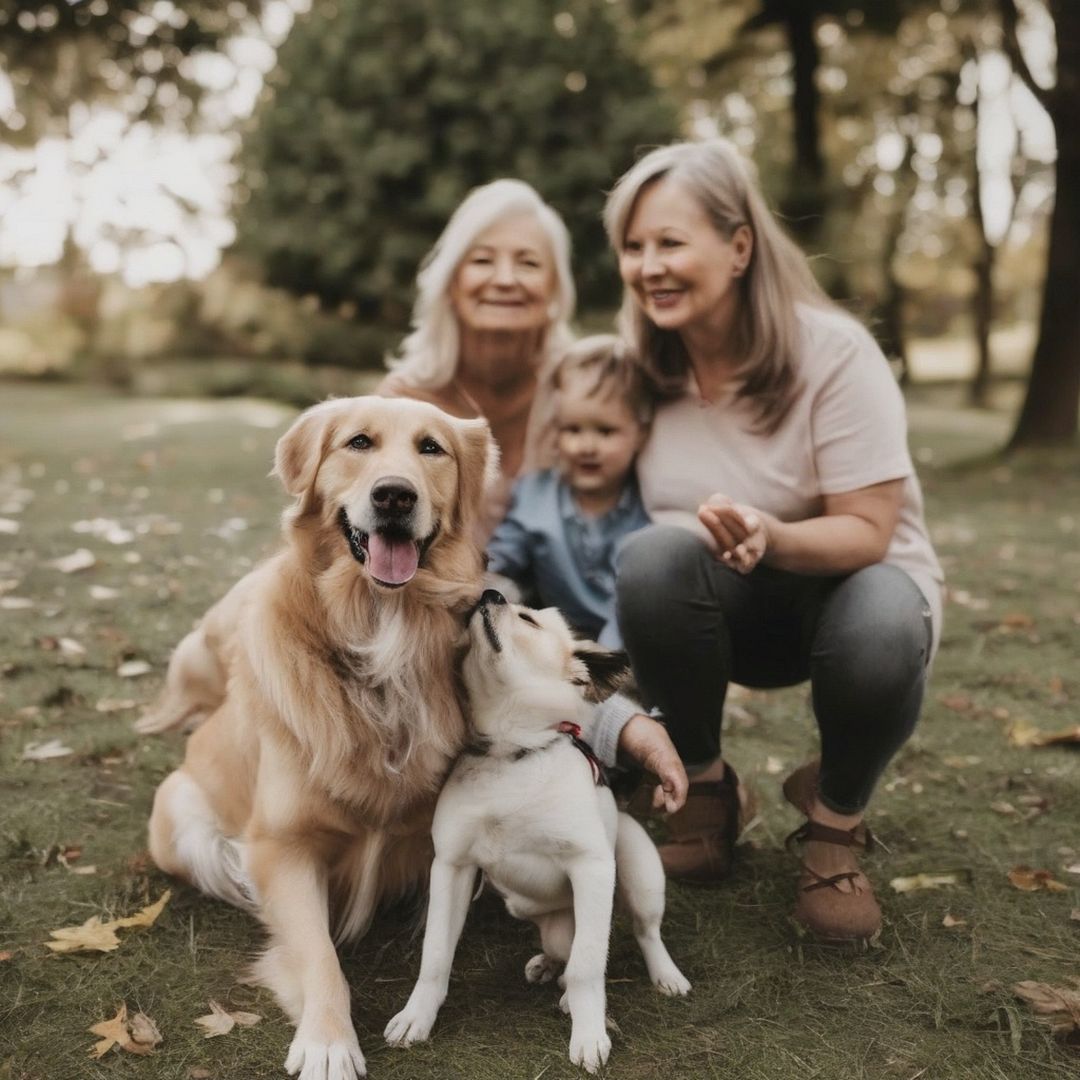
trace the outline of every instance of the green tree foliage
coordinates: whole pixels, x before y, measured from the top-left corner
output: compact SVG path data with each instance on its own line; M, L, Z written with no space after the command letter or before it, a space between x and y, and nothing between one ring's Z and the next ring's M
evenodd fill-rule
M676 133L674 115L626 47L603 4L588 0L396 0L392 3L317 3L284 43L263 105L245 142L238 212L239 248L263 265L270 283L354 310L360 318L404 328L418 264L467 190L503 175L530 181L564 217L574 239L575 273L583 305L613 302L617 282L599 219L605 191L643 147L670 140Z
M72 103L106 99L137 119L179 118L185 121L195 116L194 106L203 89L194 78L189 58L202 51L213 51L262 12L263 0L50 0L0 0L0 66L12 82L16 109L0 121L0 138L7 142L31 144L42 135L67 135Z

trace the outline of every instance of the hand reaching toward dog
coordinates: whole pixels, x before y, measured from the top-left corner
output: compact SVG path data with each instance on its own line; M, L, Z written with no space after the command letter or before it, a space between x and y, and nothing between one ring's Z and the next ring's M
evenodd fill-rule
M746 574L753 570L764 556L769 546L768 517L752 507L735 502L726 496L716 493L698 508L698 517L716 542L718 550L718 558L742 574Z
M686 800L689 783L685 769L667 731L661 723L639 712L631 717L622 729L618 742L619 750L657 776L660 781L653 792L653 808L671 813L681 808Z

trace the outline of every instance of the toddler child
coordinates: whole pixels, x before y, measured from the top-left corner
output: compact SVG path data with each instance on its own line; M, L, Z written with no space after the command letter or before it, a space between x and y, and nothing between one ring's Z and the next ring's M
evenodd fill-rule
M594 335L575 343L546 377L538 393L550 394L556 466L525 474L515 483L507 515L488 543L488 572L511 580L531 602L559 608L569 624L608 647L622 646L614 611L615 555L624 537L650 523L641 501L632 464L647 434L653 406L643 377L624 342L612 335Z

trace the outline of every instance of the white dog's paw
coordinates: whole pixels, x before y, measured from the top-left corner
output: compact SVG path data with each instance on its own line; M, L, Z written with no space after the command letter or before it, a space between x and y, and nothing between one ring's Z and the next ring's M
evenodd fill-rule
M569 1051L569 1057L572 1063L580 1066L590 1073L594 1073L607 1062L611 1047L611 1041L605 1030L601 1029L598 1033L591 1032L587 1035L579 1035L576 1031L572 1032Z
M298 1031L292 1042L285 1064L286 1072L298 1076L298 1080L356 1080L367 1075L365 1060L354 1033L350 1038L326 1042L308 1038Z
M556 977L562 966L559 962L549 957L543 952L532 957L525 965L525 977L527 982L531 984L540 984L549 982Z
M568 1015L570 1014L569 995L564 989L559 1001L559 1008L564 1014Z
M427 1009L416 1006L411 1002L390 1020L383 1033L388 1045L406 1048L417 1042L422 1042L428 1039L437 1015L437 1009Z
M690 992L691 984L681 972L673 964L669 969L665 969L656 973L653 978L653 983L658 992L664 995L673 997L684 996Z

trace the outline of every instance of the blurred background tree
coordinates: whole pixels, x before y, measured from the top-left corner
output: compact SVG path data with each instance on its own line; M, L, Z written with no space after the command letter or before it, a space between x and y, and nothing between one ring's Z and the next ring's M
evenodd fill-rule
M613 306L618 284L599 218L606 190L641 148L670 140L678 134L677 119L603 5L589 0L535 0L526 4L487 0L397 0L393 4L317 2L287 38L244 146L238 213L238 249L262 265L270 282L402 331L407 323L418 264L468 189L503 175L528 180L564 217L573 237L575 274L583 307Z

